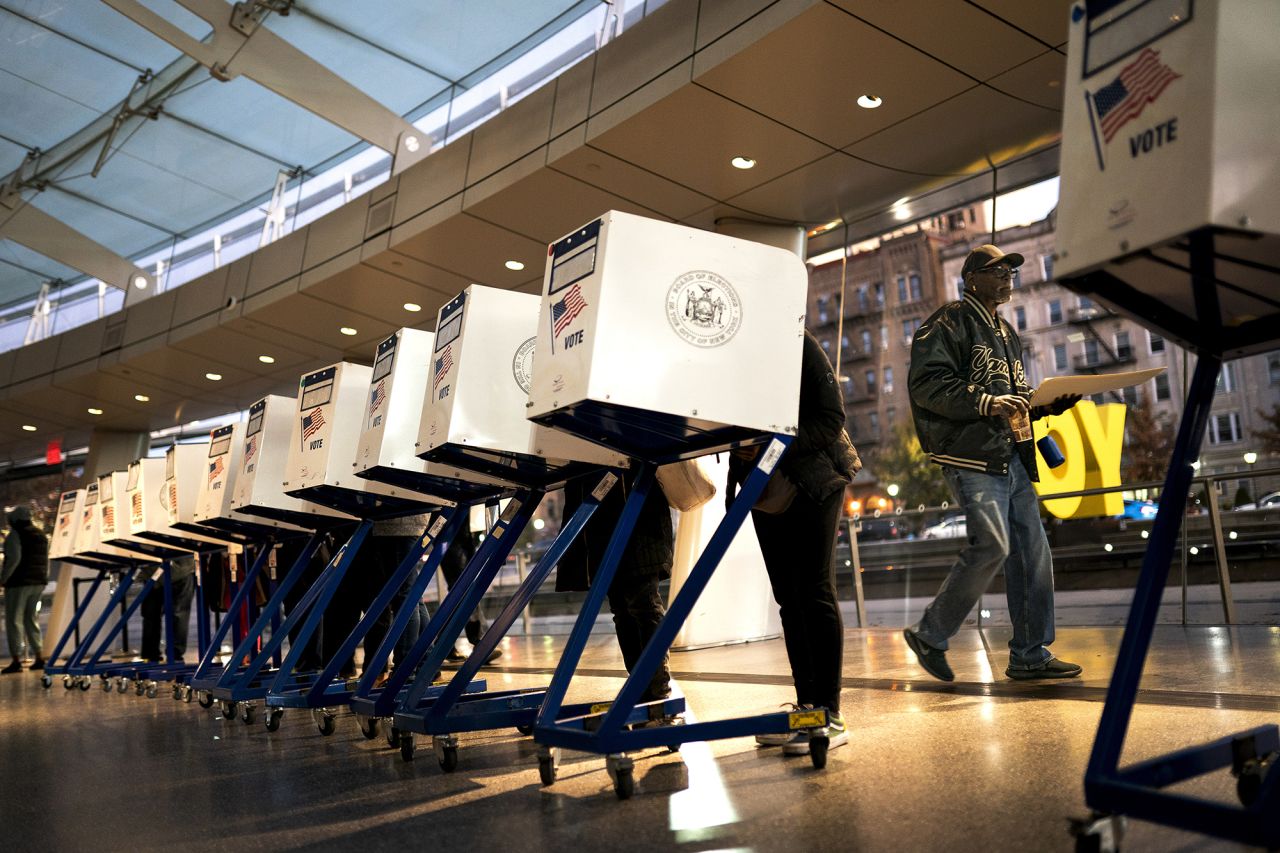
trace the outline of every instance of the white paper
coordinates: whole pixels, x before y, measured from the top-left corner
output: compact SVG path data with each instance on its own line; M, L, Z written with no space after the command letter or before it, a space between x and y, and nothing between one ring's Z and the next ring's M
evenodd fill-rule
M1084 396L1110 391L1143 383L1166 370L1163 366L1143 370L1111 373L1054 377L1048 378L1037 388L1030 401L1031 406L1045 405L1062 396L1078 394Z

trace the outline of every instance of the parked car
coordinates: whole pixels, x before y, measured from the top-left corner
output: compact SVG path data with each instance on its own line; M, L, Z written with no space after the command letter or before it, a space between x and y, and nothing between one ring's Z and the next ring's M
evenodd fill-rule
M1155 518L1158 510L1158 503L1151 501L1124 500L1124 509L1120 516L1127 519L1146 520L1151 520Z
M1272 509L1280 508L1280 491L1276 491L1262 496L1258 501L1239 505L1233 508L1237 510Z
M903 529L899 526L897 517L891 516L863 516L859 519L854 519L853 522L859 543L876 541L897 540L903 538Z
M957 538L967 536L967 522L965 517L961 515L944 517L938 523L925 527L921 533L921 538L928 539Z

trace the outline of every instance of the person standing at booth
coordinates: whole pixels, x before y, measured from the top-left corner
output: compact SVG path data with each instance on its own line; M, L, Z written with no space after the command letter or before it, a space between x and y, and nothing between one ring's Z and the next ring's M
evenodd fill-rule
M1079 396L1057 398L1047 407L1030 407L1032 391L1026 380L1020 340L1012 326L997 315L997 307L1010 299L1014 274L1025 258L988 244L972 250L962 266L963 298L940 308L918 329L913 340L908 384L914 423L922 449L942 468L948 485L965 511L969 540L918 623L904 630L905 641L929 675L947 682L955 679L945 655L950 637L955 635L997 571L1003 566L1013 631L1007 677L1021 680L1077 677L1083 668L1055 657L1048 648L1055 638L1052 562L1033 483L1039 480L1030 420L1049 414L1060 415L1080 400Z
M195 577L199 556L195 554L184 554L173 558L170 562L170 577L173 613L175 661L181 662L185 654L188 638L191 607L195 589ZM140 654L144 661L161 662L165 657L164 614L165 598L162 580L151 589L141 606L142 624L142 634Z
M800 708L826 708L829 715L829 750L845 744L849 737L840 709L844 630L835 590L835 545L845 487L862 466L845 430L845 407L831 364L816 338L806 330L803 341L797 433L751 515L774 596L779 605L786 650ZM731 454L725 505L732 504L738 486L751 473L760 445ZM809 732L801 731L756 737L761 746L781 745L785 754L803 755L809 752Z
M10 530L4 541L4 560L0 570L0 580L5 592L5 612L7 639L12 661L0 673L8 674L20 671L25 651L29 650L34 658L31 670L44 669L41 632L37 618L37 607L49 576L48 553L48 537L33 524L30 508L20 505L9 512L7 518Z

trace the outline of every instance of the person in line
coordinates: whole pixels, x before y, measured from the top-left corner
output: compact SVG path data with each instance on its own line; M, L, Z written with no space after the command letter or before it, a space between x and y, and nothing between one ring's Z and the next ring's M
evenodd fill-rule
M4 541L3 563L0 567L0 582L5 592L5 613L7 638L12 660L0 673L7 674L21 671L24 655L28 649L34 657L31 670L40 670L44 668L41 631L37 619L37 607L49 577L48 552L48 537L33 523L30 509L25 506L17 506L9 512L7 518L10 530Z
M174 646L175 661L181 662L185 654L188 639L191 607L195 589L195 576L198 556L193 554L186 554L173 558L170 562L170 579L173 608ZM154 585L141 606L142 624L141 657L147 662L161 662L165 657L164 619L164 596L163 579Z
M949 639L955 635L996 572L1003 567L1013 631L1007 677L1022 680L1077 677L1082 667L1057 658L1048 650L1055 638L1052 561L1033 483L1039 480L1030 420L1049 414L1060 415L1081 399L1077 396L1057 398L1047 407L1030 407L1032 391L1026 380L1020 339L1011 325L997 314L998 306L1009 301L1016 269L1024 262L1023 256L987 244L972 250L962 266L963 298L940 308L914 334L908 384L914 424L923 450L938 465L967 517L968 542L918 623L903 630L906 643L928 674L949 683L955 676L946 659Z
M455 586L470 561L478 551L479 535L468 528L460 531L443 555L440 569L450 590ZM482 600L469 617L464 629L467 640L473 647L479 643L485 628L485 619ZM468 659L454 645L446 660L453 663L459 663ZM501 647L495 648L483 665L487 665L503 655Z
M826 708L829 716L829 749L846 744L849 735L840 709L843 650L843 623L835 591L835 545L845 487L862 466L844 428L846 415L842 395L831 365L819 342L806 330L803 343L797 432L751 515L775 599L779 605L785 644L799 708ZM733 501L738 485L750 474L760 447L731 455L726 505ZM802 755L809 753L809 733L804 731L756 737L763 746L781 745L785 754Z

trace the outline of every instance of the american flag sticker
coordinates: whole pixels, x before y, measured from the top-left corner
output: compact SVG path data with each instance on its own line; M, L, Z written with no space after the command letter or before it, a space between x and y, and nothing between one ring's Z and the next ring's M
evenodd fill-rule
M446 346L435 360L434 365L433 392L448 373L454 364L451 353L451 344Z
M305 442L317 433L326 423L322 412L322 408L318 407L303 417L301 425L302 427L302 434L303 448L305 451Z
M208 482L212 483L217 477L223 473L224 469L223 458L220 456L215 458L214 462L210 463L209 467Z
M373 415L379 408L386 399L385 379L381 379L371 392L370 399L369 415Z
M553 340L569 327L572 322L587 306L579 286L575 283L559 301L552 303L551 310L552 336Z
M1121 128L1140 116L1148 105L1155 102L1170 84L1181 77L1160 59L1159 52L1145 47L1134 60L1123 68L1112 81L1090 95L1086 93L1100 168L1105 168L1098 139L1101 134L1102 144L1109 144Z

